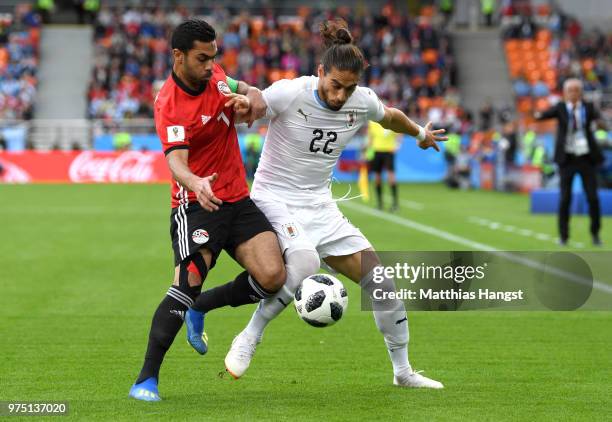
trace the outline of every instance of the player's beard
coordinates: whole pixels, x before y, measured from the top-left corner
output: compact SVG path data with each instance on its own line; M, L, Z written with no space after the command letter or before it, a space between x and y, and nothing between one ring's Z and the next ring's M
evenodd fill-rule
M212 77L212 72L207 72L201 80L202 85L203 84L207 84L210 80Z
M321 98L329 109L333 111L338 111L343 107L345 103L343 103L339 105L331 104L328 100L328 98L326 94L323 89L322 95L323 94L322 98Z
M338 111L342 108L344 104L338 105L340 106L332 105L326 102L327 106L333 111Z
M335 104L331 104L327 99L323 99L323 100L327 106L327 107L333 111L339 111L344 105L344 103L343 103L339 105Z
M201 77L196 75L195 72L190 71L190 69L186 67L184 71L185 76L189 79L189 81L193 86L200 87L205 85L209 82L212 77L212 70L211 72L207 72L202 76Z

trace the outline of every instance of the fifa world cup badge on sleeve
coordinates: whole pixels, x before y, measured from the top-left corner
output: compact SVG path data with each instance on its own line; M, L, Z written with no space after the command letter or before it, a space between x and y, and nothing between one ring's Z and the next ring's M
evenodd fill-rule
M185 128L182 126L171 126L167 127L167 135L168 141L169 143L178 142L184 142L185 140Z

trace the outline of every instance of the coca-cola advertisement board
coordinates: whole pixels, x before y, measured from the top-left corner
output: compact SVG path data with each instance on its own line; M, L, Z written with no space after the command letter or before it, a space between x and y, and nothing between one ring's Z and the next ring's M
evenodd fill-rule
M163 154L158 152L141 152L137 151L117 152L74 151L67 152L59 151L44 152L27 151L19 153L0 153L0 181L6 183L152 183L169 182L170 174Z

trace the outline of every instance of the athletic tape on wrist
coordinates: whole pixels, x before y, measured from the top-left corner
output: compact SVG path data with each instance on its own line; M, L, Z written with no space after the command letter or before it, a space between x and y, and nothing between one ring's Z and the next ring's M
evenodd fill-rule
M419 131L417 135L416 134L416 139L420 141L424 141L426 137L426 132L424 128L420 126L419 127Z

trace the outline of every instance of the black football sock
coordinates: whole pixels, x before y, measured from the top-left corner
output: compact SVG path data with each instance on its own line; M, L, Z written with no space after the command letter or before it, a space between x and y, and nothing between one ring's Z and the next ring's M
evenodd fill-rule
M205 312L218 308L226 306L236 307L241 305L255 303L261 300L272 296L275 292L270 292L265 289L252 277L245 271L237 276L235 280L205 291L200 294L196 299L192 308L198 311Z
M200 292L202 286L187 288L176 286L171 286L166 295L159 305L153 317L150 330L147 350L145 356L145 361L136 383L140 383L148 378L153 377L159 380L159 371L165 355L182 325L185 311L193 304L193 300Z
M393 198L393 204L396 208L398 205L398 192L397 185L398 184L394 183L390 185L391 187L392 194Z
M379 208L382 208L383 204L382 197L382 183L376 185L376 190L378 205Z

